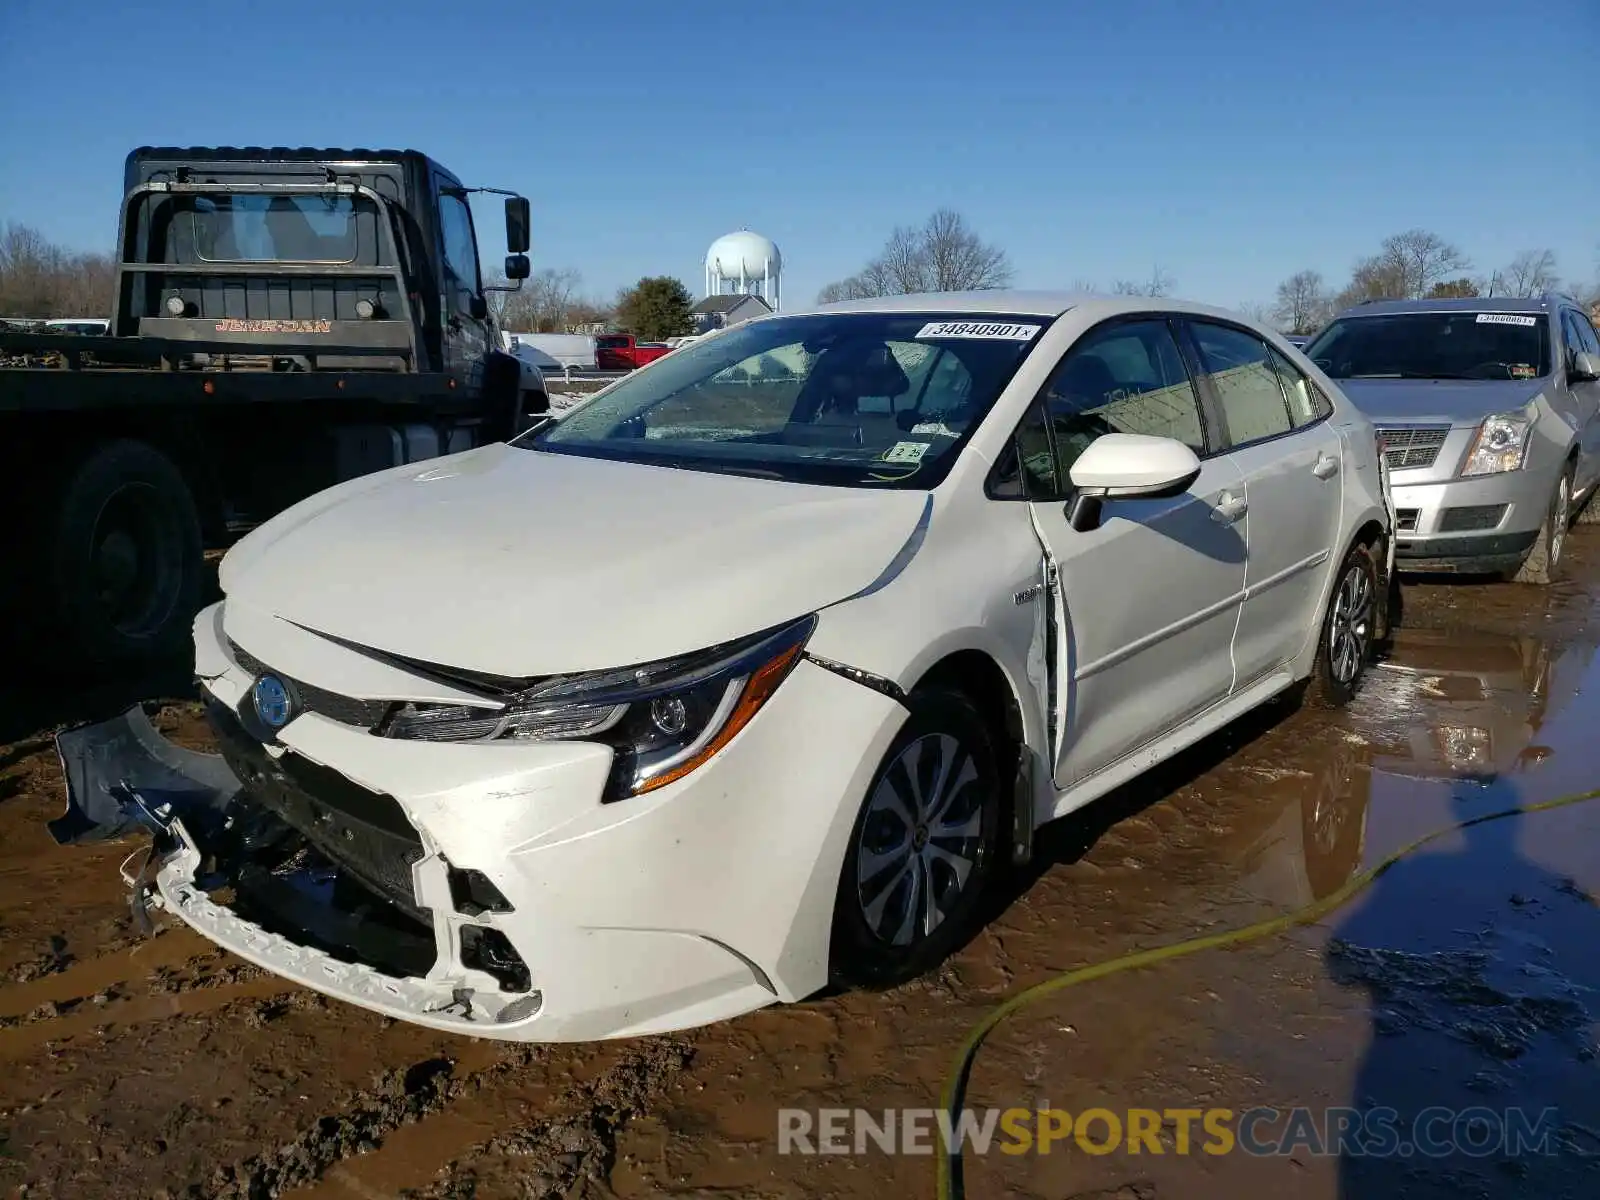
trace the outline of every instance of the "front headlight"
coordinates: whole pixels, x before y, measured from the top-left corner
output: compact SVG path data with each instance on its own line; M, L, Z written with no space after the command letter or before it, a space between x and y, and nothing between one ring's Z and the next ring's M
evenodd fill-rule
M1514 412L1492 415L1483 420L1473 440L1461 473L1465 476L1483 475L1520 469L1523 465L1534 422L1534 415L1525 409Z
M605 799L614 800L645 793L684 777L720 750L753 718L794 666L818 621L814 614L784 626L700 652L622 669L548 678L507 698L502 708L408 703L397 710L380 731L385 737L436 741L577 740L605 742L617 752Z

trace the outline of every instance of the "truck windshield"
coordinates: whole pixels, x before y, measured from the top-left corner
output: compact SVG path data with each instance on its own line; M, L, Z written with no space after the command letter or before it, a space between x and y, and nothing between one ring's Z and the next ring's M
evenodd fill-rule
M673 352L637 374L624 379L561 418L512 442L528 449L805 482L867 487L932 488L947 474L965 440L983 418L1050 320L1039 316L859 313L763 318Z
M1551 371L1548 320L1544 314L1529 312L1506 313L1487 308L1345 317L1332 322L1303 352L1334 379L1382 378L1500 380L1541 378Z
M195 248L201 260L217 262L286 261L336 264L353 262L357 254L356 209L350 196L262 195L195 196L192 209Z

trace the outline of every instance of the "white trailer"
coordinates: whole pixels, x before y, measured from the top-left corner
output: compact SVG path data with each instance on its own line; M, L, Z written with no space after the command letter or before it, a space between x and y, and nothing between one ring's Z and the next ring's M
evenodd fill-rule
M529 361L543 370L557 369L596 370L596 338L588 335L502 332L500 337L507 352Z

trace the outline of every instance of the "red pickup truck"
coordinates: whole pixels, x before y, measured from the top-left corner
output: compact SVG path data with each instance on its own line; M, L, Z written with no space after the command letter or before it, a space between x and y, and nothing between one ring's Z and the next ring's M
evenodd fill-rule
M633 370L670 352L671 347L663 343L638 342L632 334L618 333L600 335L595 338L596 354L596 368L602 370Z

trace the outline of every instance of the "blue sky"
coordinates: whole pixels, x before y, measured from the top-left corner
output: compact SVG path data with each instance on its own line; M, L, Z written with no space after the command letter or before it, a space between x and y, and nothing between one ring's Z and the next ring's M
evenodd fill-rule
M217 2L195 7L127 0L6 0L0 58L0 220L20 220L73 247L105 249L113 239L123 156L135 144L407 145L433 153L469 183L520 189L532 199L535 266L578 268L590 293L606 296L643 274L674 273L700 293L704 250L717 235L746 225L773 238L784 252L786 308L872 257L892 227L950 205L1012 255L1018 287L1148 276L1159 263L1186 297L1227 305L1270 300L1277 281L1301 267L1320 269L1334 286L1387 234L1422 225L1460 245L1484 273L1529 247L1552 247L1565 276L1594 279L1600 254L1600 144L1592 80L1600 55L1600 0L1343 0L1307 4L1265 0L919 1L546 4ZM502 254L498 221L481 221L486 263Z

